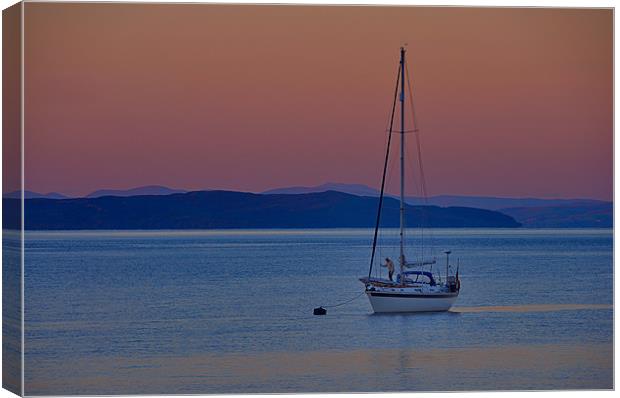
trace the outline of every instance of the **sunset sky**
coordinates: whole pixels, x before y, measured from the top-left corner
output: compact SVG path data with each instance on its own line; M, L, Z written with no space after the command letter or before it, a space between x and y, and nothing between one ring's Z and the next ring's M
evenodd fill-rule
M379 186L399 47L407 42L409 69L412 75L429 195L442 194L612 199L613 152L612 99L612 10L595 10L386 7L351 7L87 4L27 3L25 7L25 178L27 190L82 195L101 188L127 188L152 184L188 189L227 189L257 192L280 186L320 184L329 181ZM398 176L392 172L389 188L395 192ZM407 156L416 155L412 144Z

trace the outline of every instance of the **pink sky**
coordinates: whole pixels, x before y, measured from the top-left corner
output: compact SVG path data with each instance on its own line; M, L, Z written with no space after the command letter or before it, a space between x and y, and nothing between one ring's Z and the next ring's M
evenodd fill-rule
M408 42L408 59L415 89L429 194L612 198L613 135L612 118L612 10L445 8L153 5L27 3L25 17L25 114L26 190L82 195L101 188L128 188L156 183L177 188L258 191L280 186L320 184L329 181L367 184L376 188L380 182L387 122L400 44ZM391 190L396 190L396 174L390 180Z

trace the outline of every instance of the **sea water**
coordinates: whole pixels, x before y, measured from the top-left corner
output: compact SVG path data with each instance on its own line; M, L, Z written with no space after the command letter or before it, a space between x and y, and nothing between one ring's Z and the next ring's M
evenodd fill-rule
M228 393L343 391L433 391L511 389L608 389L613 387L613 253L612 230L445 229L428 232L424 241L435 248L435 271L445 274L445 250L451 250L452 272L458 262L462 291L451 313L374 315L365 295L357 297L364 287L357 278L368 274L373 231L365 229L330 230L121 231L26 231L25 251L25 394L32 395L170 393ZM383 237L376 257L398 256L397 240ZM352 300L349 304L328 308L327 316L313 316L312 309Z

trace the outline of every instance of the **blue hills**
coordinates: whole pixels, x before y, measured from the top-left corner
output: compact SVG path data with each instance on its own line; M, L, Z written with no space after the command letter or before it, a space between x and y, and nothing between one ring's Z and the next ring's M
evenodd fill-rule
M535 198L514 198L478 196L438 195L426 198L410 196L405 198L406 202L411 205L429 205L443 207L467 207L494 210L511 216L524 227L533 228L609 228L613 227L613 202L590 199L557 199ZM358 184L328 183L309 187L302 186L273 189L263 192L267 194L293 194L325 191L332 190L366 196L379 196L380 192L373 188ZM388 194L386 195L394 198L397 196Z
M479 196L439 195L426 198L416 197L407 197L405 202L414 207L431 206L427 208L469 208L491 210L510 216L524 227L535 228L590 228L594 227L609 228L613 226L613 202L589 199L512 198ZM246 193L247 195L280 196L292 195L291 206L287 211L304 213L309 211L304 206L307 201L299 199L304 195L324 193L329 191L343 193L360 197L368 197L376 199L379 195L379 190L360 184L326 183L318 186L298 186L273 189L257 194ZM174 189L159 185L150 185L125 190L111 189L98 190L86 195L86 199L110 197L165 196L189 193L185 190ZM85 198L71 198L56 192L44 194L25 190L25 199L79 200ZM12 192L4 195L4 199L21 197L20 192ZM386 194L386 204L390 198L397 199L394 195ZM265 203L277 200L264 198ZM183 204L174 202L174 206L183 206ZM454 221L454 226L459 226L458 222ZM208 207L212 207L212 203L207 203ZM257 207L255 211L264 211ZM325 205L334 205L326 202ZM47 204L50 208L55 206ZM231 221L226 225L235 223Z
M149 195L167 195L177 193L182 193L189 192L186 190L169 188L169 187L158 185L150 185L127 189L102 189L92 192L84 197L93 198L105 196L126 196ZM47 194L26 190L24 192L24 198L27 199L41 198L50 199L67 199L71 197L55 192L45 193ZM21 191L13 191L3 195L3 197L17 199L21 197Z
M493 210L499 210L509 208L532 207L567 206L573 206L578 205L587 206L594 205L609 204L609 202L591 199L557 199L535 198L509 198L503 197L481 196L447 195L437 195L426 198L413 196L409 196L405 198L407 203L413 205L432 205L445 207L450 206L472 207ZM322 192L330 190L348 193L361 196L379 196L381 191L361 184L333 183L329 182L324 184L315 186L302 186L288 187L273 189L261 192L265 194L292 194ZM387 193L386 195L397 199L397 196Z
M27 199L39 198L56 199L66 199L69 197L62 194L56 192L52 192L44 194L36 192L25 190L24 193L24 198ZM17 199L21 198L21 191L14 191L3 195L4 198L8 198Z
M520 222L524 227L535 228L609 228L613 227L613 203L609 202L604 202L600 203L580 203L566 204L554 206L538 206L507 208L498 210L503 213L511 216Z
M97 190L91 193L86 196L88 198L95 198L105 196L122 196L127 197L127 196L150 195L168 195L178 193L184 193L189 192L186 190L169 188L164 186L158 185L150 185L129 189L124 190L114 189L105 189Z
M375 223L378 198L333 191L301 194L259 194L229 191L196 191L168 195L106 196L95 198L54 199L36 198L25 200L25 228L29 230L132 229L213 229L236 228L312 228L373 227ZM407 205L407 225L411 227L469 227L512 228L521 226L512 217L493 210L459 207L418 206ZM382 227L397 227L399 222L399 202L392 198L385 198L382 216ZM4 198L3 205L5 228L15 228L19 226L19 199Z

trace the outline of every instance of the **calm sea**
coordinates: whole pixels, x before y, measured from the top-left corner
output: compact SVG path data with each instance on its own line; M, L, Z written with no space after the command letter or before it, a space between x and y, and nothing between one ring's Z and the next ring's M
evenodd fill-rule
M613 388L613 246L611 230L499 230L463 229L433 231L425 237L436 249L440 270L444 265L443 250L452 250L453 265L459 259L462 290L453 312L399 315L373 315L365 295L341 307L329 308L326 316L312 316L313 307L343 302L356 296L364 286L356 278L367 274L372 230L339 230L26 232L25 307L25 374L27 395L170 393L222 393L348 391L430 391L445 390ZM396 256L396 250L384 246L378 254ZM389 236L381 242L394 246Z

